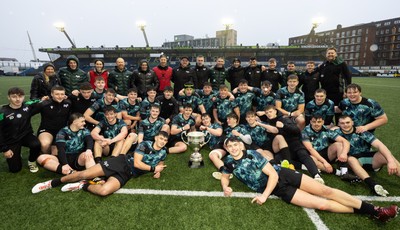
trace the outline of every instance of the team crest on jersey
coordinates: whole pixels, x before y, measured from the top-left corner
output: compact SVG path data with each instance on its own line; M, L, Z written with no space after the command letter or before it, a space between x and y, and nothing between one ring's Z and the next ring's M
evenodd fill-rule
M17 118L21 118L23 116L21 114L17 114L16 116Z
M68 108L69 105L68 104L64 104L63 106L64 108Z
M141 145L139 149L141 152L144 152L146 148L144 145Z
M14 118L14 113L12 113L8 115L7 114L6 118L10 119L10 120Z
M55 106L51 105L50 108L53 109L54 107Z
M357 136L352 136L352 141L354 142L358 142L360 138Z

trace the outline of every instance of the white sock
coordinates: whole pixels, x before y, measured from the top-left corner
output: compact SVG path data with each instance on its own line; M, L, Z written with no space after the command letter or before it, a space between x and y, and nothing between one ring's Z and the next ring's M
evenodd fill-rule
M348 173L348 168L346 167L341 167L340 170L342 175L344 175L344 174Z

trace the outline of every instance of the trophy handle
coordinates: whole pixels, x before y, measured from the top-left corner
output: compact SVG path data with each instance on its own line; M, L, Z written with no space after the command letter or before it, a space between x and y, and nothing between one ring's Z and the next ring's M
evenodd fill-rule
M205 135L204 136L206 141L202 144L200 144L200 147L202 147L207 144L210 140L211 138L211 134L207 131L204 132ZM208 135L208 140L206 140L207 138Z
M182 132L181 133L181 138L186 145L189 145L187 135L187 130L186 130Z

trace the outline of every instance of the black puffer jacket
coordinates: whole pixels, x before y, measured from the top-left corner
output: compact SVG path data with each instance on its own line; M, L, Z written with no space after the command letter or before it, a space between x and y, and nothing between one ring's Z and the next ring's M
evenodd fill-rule
M45 96L50 96L51 94L51 89L52 87L57 85L61 85L61 81L60 80L56 75L52 76L49 77L49 81L46 83L45 77L43 73L41 72L32 79L30 93L30 99L40 99Z
M211 76L210 81L212 85L213 90L219 90L220 85L225 84L225 81L227 76L227 72L225 68L223 67L220 68L216 66L214 66L211 70Z
M272 91L275 92L279 89L279 85L285 85L283 82L283 78L280 72L275 69L269 69L265 71L265 80L268 80L272 85Z
M193 69L190 68L190 65L188 65L188 66L184 68L180 66L173 69L173 72L171 80L174 84L174 97L177 98L178 98L180 89L183 89L185 83L190 82L194 83L196 88L197 78L197 77Z
M245 79L244 75L245 69L241 66L240 66L237 68L236 68L232 66L228 69L227 79L226 80L230 83L231 87L231 91L232 90L238 87L239 83L242 79Z
M210 69L206 66L200 66L196 65L193 69L195 72L197 79L197 84L195 84L198 90L199 89L203 89L204 83L204 82L208 82L210 78L211 74L211 73Z
M248 66L245 69L245 78L248 82L248 85L251 86L261 88L261 82L265 80L265 72L262 72L261 67L262 66L258 65L254 67Z
M129 82L129 86L132 87L136 87L138 91L138 95L142 97L146 97L146 93L149 88L155 88L157 91L159 87L159 82L158 78L154 72L154 71L150 70L149 66L147 61L141 61L138 70L135 70L130 78ZM146 71L141 70L141 65L146 62L148 67Z
M129 88L129 81L130 77L132 74L133 73L125 68L121 71L116 67L109 73L108 82L108 86L109 88L113 88L118 94L126 96Z
M89 82L88 76L87 75L83 70L79 69L79 60L76 56L72 55L68 57L67 56L66 67L61 67L58 73L58 76L61 82L61 85L65 88L66 92L67 95L72 94L71 93L74 89L78 90L81 84L85 82ZM74 60L77 64L77 68L74 70L71 69L68 64L70 60Z

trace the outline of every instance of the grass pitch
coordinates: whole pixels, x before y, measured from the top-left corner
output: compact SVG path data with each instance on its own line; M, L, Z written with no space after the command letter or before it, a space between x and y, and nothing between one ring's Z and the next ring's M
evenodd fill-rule
M219 183L210 176L215 169L207 158L208 149L201 150L205 161L205 167L200 169L188 169L187 164L190 152L178 155L169 155L166 161L167 167L159 180L152 179L150 174L129 181L124 188L137 189L177 190L177 196L115 194L104 198L98 197L82 191L71 193L63 193L57 188L37 194L31 194L31 187L37 183L60 176L41 168L37 174L30 173L26 165L27 153L25 148L23 154L25 166L21 172L17 174L8 173L8 169L4 158L0 156L0 229L157 229L303 229L315 229L315 226L302 208L287 204L277 199L270 199L262 206L250 204L250 198L193 197L179 196L181 190L200 191L221 191ZM362 86L363 96L374 99L380 103L389 117L389 124L376 130L376 136L385 143L396 157L400 160L399 137L400 124L399 117L400 110L397 105L400 98L400 79L358 78L353 78L354 82ZM337 214L317 211L318 215L329 229L398 229L399 219L383 225L364 216L345 214ZM28 99L31 77L0 77L0 104L7 104L7 88L17 86L24 88ZM355 195L371 195L364 184L350 185L331 175L323 175L327 184ZM387 175L386 167L372 176L388 190L391 196L400 196L399 182L400 178ZM230 182L234 191L252 192L235 179ZM39 120L37 115L32 121L36 132ZM374 202L374 204L388 205L388 202Z

